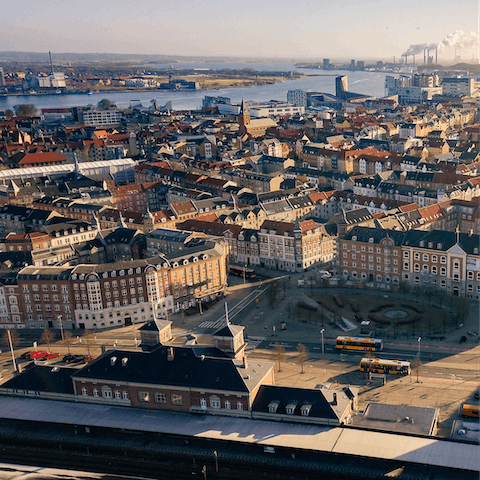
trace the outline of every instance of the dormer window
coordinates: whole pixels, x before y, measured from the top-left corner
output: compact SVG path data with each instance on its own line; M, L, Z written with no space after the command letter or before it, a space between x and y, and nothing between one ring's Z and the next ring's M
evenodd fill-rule
M307 404L303 404L301 408L301 415L304 416L308 416L311 410L312 406L313 405Z
M286 414L289 415L293 415L295 411L297 404L292 402L293 403L289 403L286 407Z
M276 400L273 401L269 403L271 404L268 405L269 413L276 413L280 402Z

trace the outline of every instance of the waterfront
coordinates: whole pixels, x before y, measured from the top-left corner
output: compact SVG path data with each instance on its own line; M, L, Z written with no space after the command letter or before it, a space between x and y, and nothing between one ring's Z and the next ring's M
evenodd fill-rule
M335 77L339 75L348 75L350 90L357 93L372 95L379 97L385 96L385 78L388 73L378 72L352 71L336 70L326 71L315 69L296 69L307 76L299 79L289 80L275 84L205 90L179 91L162 91L158 90L144 91L110 92L95 93L91 95L83 94L68 94L9 96L0 98L0 110L11 109L17 105L26 103L35 105L38 109L47 108L68 108L76 106L96 105L100 100L107 98L122 108L128 107L131 100L140 100L145 107L151 100L155 100L162 105L171 100L174 110L197 109L201 107L203 98L207 95L229 97L234 102L239 102L243 99L250 101L261 101L275 100L286 101L287 90L301 89L307 91L315 91L335 94ZM286 71L295 70L294 64L278 64L256 65L258 70L274 69L271 65L276 65L279 71ZM237 69L246 68L244 64L238 64ZM209 68L200 64L194 64L199 68ZM218 69L223 68L219 63Z

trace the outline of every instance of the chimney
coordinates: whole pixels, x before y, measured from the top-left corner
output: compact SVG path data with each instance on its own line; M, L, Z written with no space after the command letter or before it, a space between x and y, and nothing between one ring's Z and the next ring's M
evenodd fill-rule
M337 405L337 393L333 393L333 398L332 405Z
M471 237L472 236L474 232L473 229L470 229L469 232L469 237Z
M243 367L244 369L248 368L248 364L246 356L244 354L243 359Z
M174 351L173 347L169 347L167 356L167 360L170 361L170 362L174 360Z

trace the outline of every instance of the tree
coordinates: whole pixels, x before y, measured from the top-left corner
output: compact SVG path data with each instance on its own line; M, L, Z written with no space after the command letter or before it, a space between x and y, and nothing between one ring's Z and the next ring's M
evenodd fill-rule
M305 373L304 372L304 369L305 363L308 359L308 352L307 348L303 345L299 344L297 348L298 358L299 363L301 367L301 374Z
M36 115L37 111L36 107L32 104L22 104L16 107L16 115L19 117L23 118L32 117Z
M91 338L92 331L88 329L85 329L83 334L82 341L86 345L87 349L87 353L89 357L90 355L90 347L92 343L92 336Z
M416 370L416 383L419 383L419 370L422 365L422 363L419 357L417 356L412 360L411 367L415 372Z
M55 339L55 335L52 331L48 329L44 329L41 336L40 341L42 344L46 344L48 348L49 352L51 348L51 343L53 343Z
M106 99L102 99L98 104L98 107L102 109L104 109L108 108L112 106L112 102L110 100Z
M71 332L67 331L65 331L64 334L64 339L65 343L67 346L67 351L69 355L71 353L70 349L73 336Z
M10 109L6 109L5 112L6 119L9 120L13 118L14 116L14 112Z
M16 330L6 330L2 336L1 342L3 346L10 347L10 342L8 334L8 332L10 332L10 336L12 347L15 349L20 343L20 338Z
M278 372L282 371L281 370L281 365L285 357L286 351L285 353L285 348L281 345L277 343L276 343L273 351L274 355L275 361L278 362Z

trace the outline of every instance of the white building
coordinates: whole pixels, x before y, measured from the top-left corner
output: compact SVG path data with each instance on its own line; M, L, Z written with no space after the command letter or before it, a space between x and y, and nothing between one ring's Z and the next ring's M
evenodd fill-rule
M302 90L299 89L295 90L289 90L287 93L287 102L295 106L302 106L306 107L307 105L307 93Z
M86 126L104 127L109 127L116 126L121 124L123 114L116 108L110 108L106 109L99 109L79 110L79 122Z

